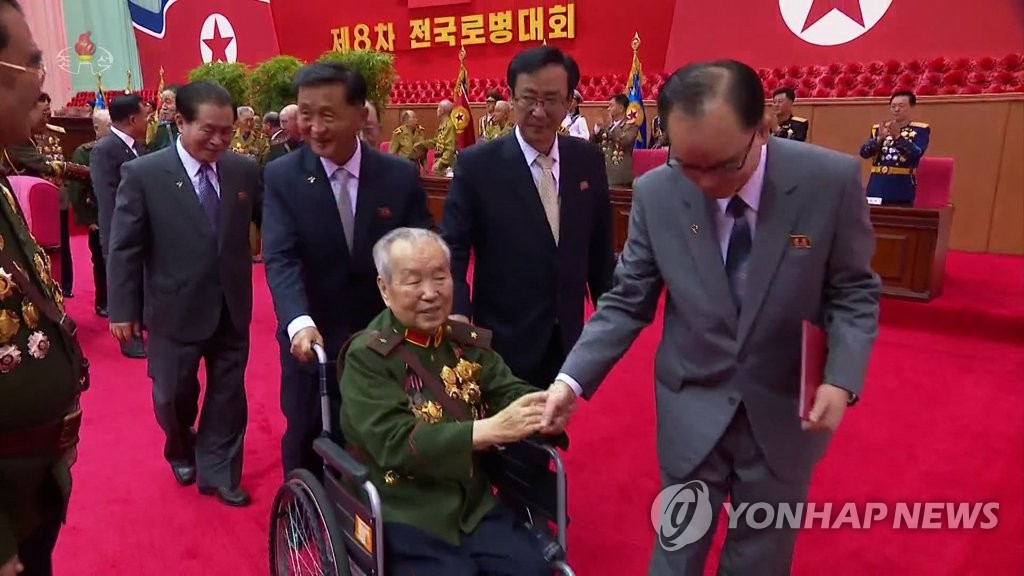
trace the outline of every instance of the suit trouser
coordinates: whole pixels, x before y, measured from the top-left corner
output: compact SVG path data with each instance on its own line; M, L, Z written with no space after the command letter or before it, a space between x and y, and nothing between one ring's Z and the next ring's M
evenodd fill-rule
M24 571L19 576L52 576L52 556L63 522L62 516L58 506L51 506L44 512L42 522L28 537L18 543L18 557L24 567ZM43 489L44 493L39 497L45 502L59 502L63 499L55 482L52 478L47 480Z
M70 243L70 234L69 211L63 208L60 212L60 232L61 250L60 254L61 262L61 286L62 292L66 295L72 293L73 285L73 264Z
M88 234L88 240L92 264L92 272L94 280L95 290L95 306L101 308L107 308L107 284L105 263L100 242L100 234L98 230L90 230Z
M235 488L240 484L243 455L243 444L247 421L247 403L244 380L249 351L249 333L235 328L226 301L222 306L221 318L213 335L204 341L188 343L179 342L163 334L151 331L149 338L149 370L153 383L153 398L156 417L165 434L164 457L173 465L195 464L199 486ZM206 363L206 390L201 414L199 410L200 387L198 373L201 358ZM192 429L198 415L198 427Z
M797 482L783 480L771 471L755 439L742 402L726 431L702 463L684 478L674 478L662 471L663 487L700 480L707 485L711 508L711 525L701 539L669 553L656 541L649 568L650 576L702 576L721 510L728 496L734 510L745 504L767 503L772 506L778 519L778 503L788 503L792 506L805 501L810 479L810 469L806 477ZM746 524L747 515L745 509L734 528L729 528L719 561L718 574L730 576L789 576L797 530L788 528L775 528L774 521L767 529L754 529ZM754 517L759 521L764 518L759 514Z
M323 469L323 460L313 451L313 443L320 435L323 429L317 365L315 359L302 364L290 354L290 345L279 342L281 369L281 408L287 422L281 445L283 470L285 475L296 469L303 468L320 477ZM329 360L327 367L327 389L331 402L330 416L333 441L344 447L344 440L339 427L340 395L335 361Z
M423 530L406 524L386 523L384 530L385 563L389 566L389 575L398 576L548 576L553 572L543 557L539 544L509 510L498 504L487 513L471 534L463 534L459 547L455 546Z
M523 367L512 371L516 376L541 389L545 389L551 385L558 373L566 357L560 327L556 324L552 329L542 355L538 362L532 367Z

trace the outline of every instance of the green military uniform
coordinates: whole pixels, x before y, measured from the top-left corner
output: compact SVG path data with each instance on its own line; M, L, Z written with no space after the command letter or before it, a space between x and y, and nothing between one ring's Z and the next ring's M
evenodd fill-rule
M504 125L492 121L487 123L484 132L482 136L482 140L486 141L495 139L506 135L512 133L515 127L515 123L509 122Z
M51 448L38 451L27 448L31 429L57 423L77 409L77 397L80 390L78 358L73 351L71 342L58 325L43 315L19 286L9 271L0 268L0 563L5 562L17 553L18 542L29 536L42 522L63 517L71 487L69 468L61 450L75 444L58 446L54 437ZM6 178L0 177L0 250L25 272L33 286L63 314L63 302L60 290L50 275L49 259L26 228L23 212L13 195ZM77 443L77 428L72 435Z
M607 175L611 186L631 186L633 180L632 165L632 155L639 128L635 123L623 119L610 127L601 127L591 139L600 146L605 157Z
M389 144L388 151L393 154L404 157L418 164L424 159L428 143L423 134L423 130L420 126L414 131L404 124L394 130L392 138Z
M154 132L152 140L147 133L147 150L151 152L165 148L173 144L176 140L180 133L176 122L159 122Z
M254 130L245 135L240 129L236 129L230 145L230 150L238 154L250 156L255 159L263 158L269 147L268 141L261 132Z
M809 121L803 117L790 116L787 120L779 122L779 127L774 135L778 137L805 142L807 138L809 130Z
M80 180L76 179L67 181L66 186L69 201L73 209L74 218L77 225L82 226L90 226L98 224L98 209L93 191L91 180L87 179ZM90 141L78 147L72 155L72 163L87 167L90 163L91 153L97 141Z
M437 132L434 139L429 143L435 147L435 155L432 174L436 176L446 176L448 168L454 168L455 158L455 147L456 129L454 123L450 118L446 116L441 119Z
M76 165L65 160L60 140L60 136L66 132L62 128L47 124L45 132L34 136L23 145L9 147L4 151L5 175L25 175L43 178L54 184L60 192L60 210L66 210L68 206L68 198L64 185L65 179L73 179L84 180L89 178L88 169L80 165Z
M364 460L383 501L383 516L387 521L411 525L457 546L462 533L470 533L495 503L489 479L478 464L479 454L472 450L473 421L496 413L516 399L537 389L514 376L501 358L489 348L491 333L464 323L451 321L430 336L407 331L389 310L385 310L355 339L339 363L342 430L352 453ZM441 401L419 374L421 367L451 398ZM461 408L461 417L445 407L445 401Z

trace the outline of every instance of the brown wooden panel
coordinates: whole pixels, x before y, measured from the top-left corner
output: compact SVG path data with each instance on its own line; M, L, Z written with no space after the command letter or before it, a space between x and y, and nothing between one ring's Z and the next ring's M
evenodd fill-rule
M1006 126L991 223L989 231L987 251L1009 254L1024 254L1024 102L1015 102L1011 104Z

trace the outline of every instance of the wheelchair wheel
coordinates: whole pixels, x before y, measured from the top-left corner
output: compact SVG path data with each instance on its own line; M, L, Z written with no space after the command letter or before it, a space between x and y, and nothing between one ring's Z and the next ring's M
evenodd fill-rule
M306 470L296 470L289 474L286 481L279 489L272 506L269 542L270 572L276 576L350 576L349 563L332 505L323 487L313 474Z

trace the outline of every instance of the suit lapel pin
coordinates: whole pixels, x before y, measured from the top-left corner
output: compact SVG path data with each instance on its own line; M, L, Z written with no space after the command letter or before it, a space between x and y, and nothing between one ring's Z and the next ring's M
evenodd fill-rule
M589 189L589 182L587 181L582 181L579 186L580 190L581 191L585 191Z
M316 181L316 177L314 176L309 176L307 179L310 184L312 184Z
M790 240L792 248L807 249L811 248L811 240L809 236L805 235L790 235Z
M183 182L181 181L177 181L176 184L177 187L180 188L183 186Z
M699 230L699 226L695 224L693 224L690 228L693 235L697 235Z

